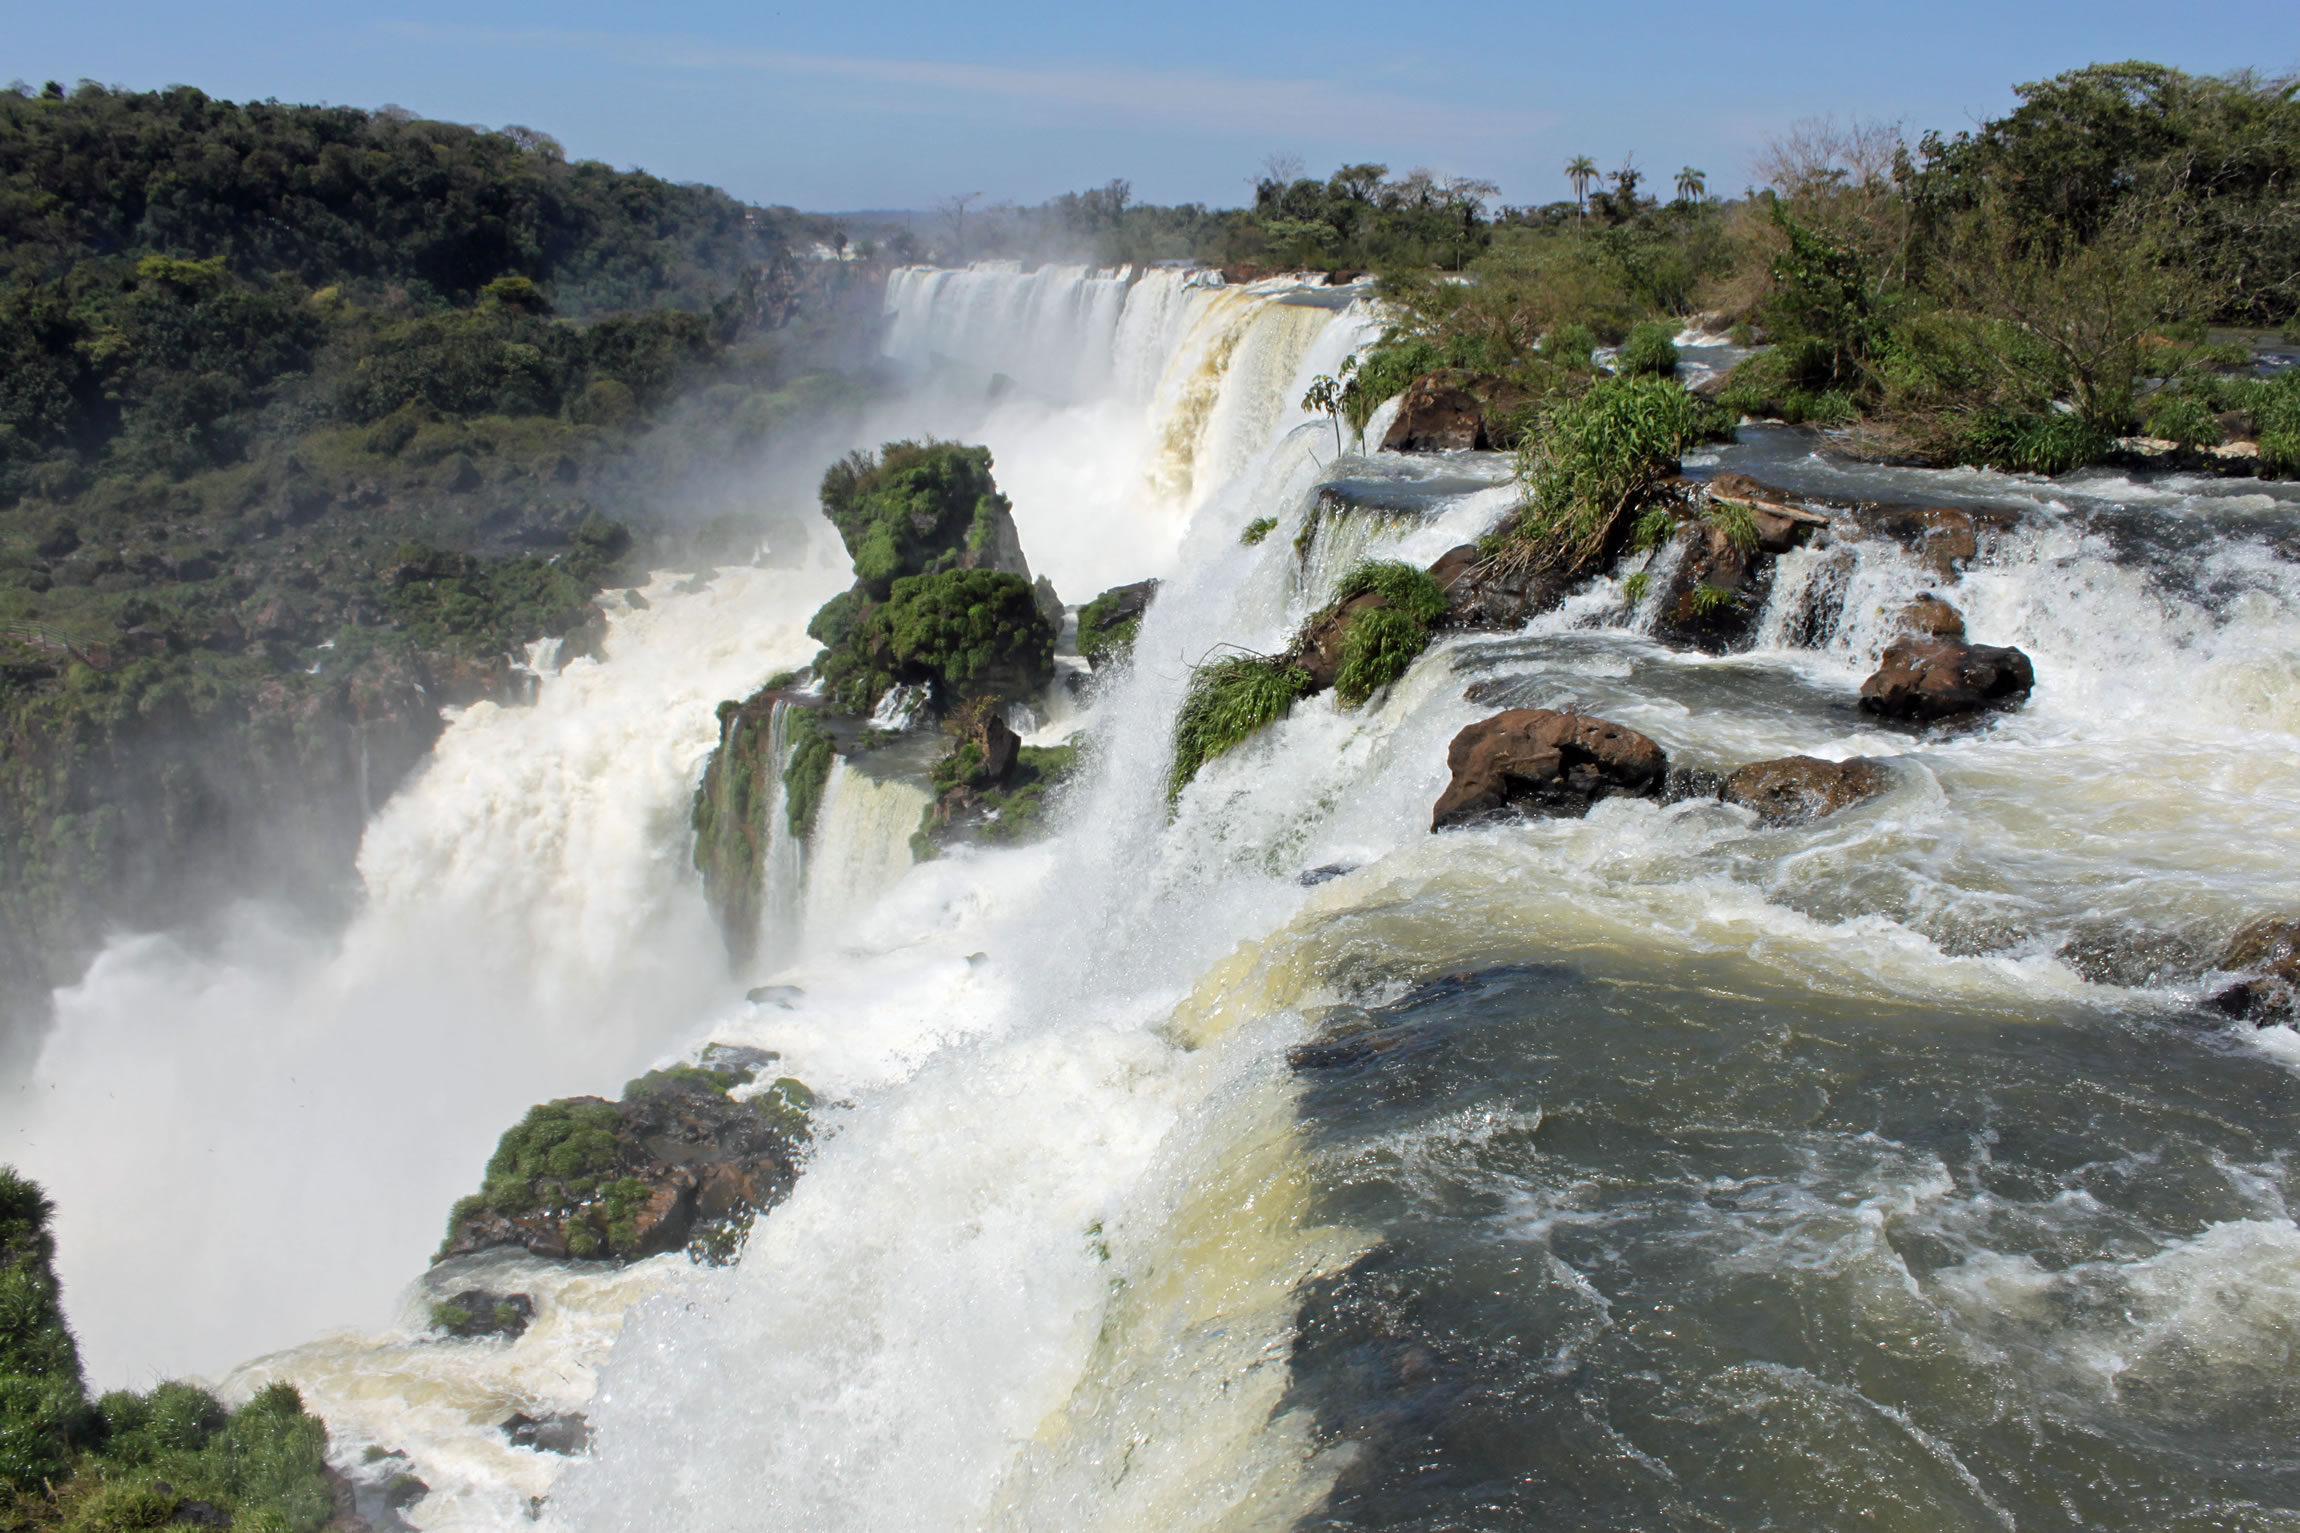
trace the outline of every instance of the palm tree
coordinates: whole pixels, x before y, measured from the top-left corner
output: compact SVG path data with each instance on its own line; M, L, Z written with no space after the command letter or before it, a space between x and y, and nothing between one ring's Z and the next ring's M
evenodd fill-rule
M1683 167L1675 175L1675 190L1680 201L1691 202L1700 199L1705 193L1706 185L1704 172L1691 167Z
M1599 175L1594 159L1582 154L1570 160L1565 167L1565 173L1575 189L1578 210L1586 217L1586 194L1588 186Z

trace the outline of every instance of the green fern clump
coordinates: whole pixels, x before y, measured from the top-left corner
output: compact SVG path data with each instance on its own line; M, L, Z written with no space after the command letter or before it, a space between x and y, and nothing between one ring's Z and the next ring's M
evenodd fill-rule
M1342 636L1340 665L1335 679L1336 696L1347 708L1361 705L1371 694L1401 677L1430 642L1430 627L1448 610L1445 590L1425 571L1399 561L1371 560L1361 562L1344 577L1329 613L1359 596L1377 594L1385 605L1362 608L1350 616Z
M1169 802L1175 801L1207 761L1224 754L1286 713L1294 701L1310 690L1310 673L1280 657L1235 655L1198 667L1193 674L1190 689L1177 718L1167 788Z

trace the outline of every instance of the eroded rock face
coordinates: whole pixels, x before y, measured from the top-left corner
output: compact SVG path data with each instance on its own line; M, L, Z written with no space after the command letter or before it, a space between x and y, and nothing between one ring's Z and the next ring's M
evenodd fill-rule
M1443 621L1448 626L1472 629L1511 629L1556 605L1563 595L1560 581L1528 571L1498 572L1486 566L1475 544L1462 544L1450 550L1433 563L1427 571L1447 594L1449 607Z
M1979 557L1983 534L2003 529L2018 520L2009 513L1946 507L1874 507L1859 513L1859 524L1870 534L1899 542L1932 568L1941 579L1950 580Z
M1789 826L1807 823L1884 792L1891 784L1890 773L1879 763L1864 757L1835 762L1799 755L1747 764L1727 776L1720 795L1725 802L1749 808L1768 826Z
M1617 796L1656 797L1661 791L1667 771L1666 753L1654 742L1636 731L1602 719L1544 709L1512 709L1466 727L1453 740L1447 756L1453 779L1433 809L1433 830L1515 814L1566 817L1580 816L1601 799Z
M1415 380L1406 391L1395 418L1381 445L1384 450L1406 452L1471 451L1487 445L1483 408L1476 396L1441 374L1429 374Z
M566 1456L580 1456L588 1451L593 1436L586 1415L581 1412L563 1412L534 1418L520 1411L502 1422L499 1428L512 1446Z
M1896 640L1882 655L1879 670L1862 684L1859 706L1865 713L1914 722L1931 722L2016 706L2026 699L2034 684L2033 667L2027 655L2015 648L1968 644L1957 640L1909 637Z
M1756 526L1758 552L1779 555L1809 541L1816 533L1830 524L1829 516L1803 505L1797 496L1739 473L1728 472L1717 475L1706 485L1711 498L1732 500L1747 507Z
M1678 530L1685 549L1671 576L1654 629L1655 638L1719 654L1747 642L1761 614L1771 583L1774 559L1770 554L1737 546L1722 528L1691 522Z
M2245 976L2212 998L2212 1005L2223 1012L2264 1023L2291 1019L2300 1014L2300 919L2273 917L2251 923L2233 937L2215 961L2216 969Z

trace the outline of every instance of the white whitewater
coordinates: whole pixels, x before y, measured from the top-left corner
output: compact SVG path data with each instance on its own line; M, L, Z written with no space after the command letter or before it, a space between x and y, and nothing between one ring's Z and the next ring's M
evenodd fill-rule
M1325 1003L1389 994L1420 976L1544 952L1648 971L1703 962L1787 977L1846 1009L1943 1005L2013 1023L2090 993L2051 951L2073 922L2164 913L2211 928L2286 899L2300 821L2300 589L2251 543L2200 553L2206 577L2249 594L2210 610L2154 590L2049 487L1976 475L1970 487L2033 504L2037 523L1948 590L1983 640L2027 646L2045 679L2029 709L1982 735L1911 740L1832 707L1872 662L1895 606L1938 577L1876 543L1788 560L1755 655L1674 656L1638 636L1605 582L1519 636L1452 636L1365 710L1319 698L1204 772L1170 812L1161 785L1188 667L1223 645L1273 652L1363 553L1427 560L1488 527L1511 502L1501 461L1342 460L1300 397L1371 334L1370 307L1313 291L1224 289L1180 272L982 269L895 275L888 347L927 381L881 428L989 440L1031 558L1074 601L1144 573L1168 576L1126 671L1092 709L1090 763L1048 844L907 863L922 794L839 765L803 867L805 944L757 1004L736 1001L685 866L685 802L718 699L739 696L808 648L797 629L843 576L742 571L615 618L611 662L547 681L534 711L460 720L433 770L384 810L363 857L372 908L336 953L198 961L151 943L119 945L74 993L45 1069L92 1121L48 1130L68 1277L113 1369L205 1328L178 1313L133 1323L155 1250L193 1253L185 1303L223 1306L256 1241L265 1317L183 1365L203 1368L347 1320L367 1327L261 1359L234 1383L293 1378L328 1416L341 1450L404 1448L434 1491L412 1514L426 1529L528 1525L594 1529L1234 1529L1290 1527L1353 1460L1287 1392L1299 1285L1354 1259L1374 1237L1320 1219L1312 1195L1354 1174L1305 1142L1286 1052ZM772 1048L830 1104L808 1169L730 1271L659 1260L615 1275L512 1273L538 1291L542 1320L515 1345L424 1342L424 1289L399 1289L502 1127L553 1092L610 1091L640 1063L709 1038ZM1730 763L1790 752L1894 757L1894 793L1836 824L1769 834L1721 806L1608 803L1584 820L1429 836L1449 738L1495 706L1463 695L1480 678L1631 723L1685 761ZM2211 1300L2217 1282L2300 1283L2300 1243L2258 1218L2231 1219L2101 1278L1976 1260L1940 1290L1980 1349L2054 1295L2142 1291L2150 1347L2227 1358L2282 1345L2273 1315ZM161 1123L185 1143L215 1143L219 1098L291 1127L148 1191L148 1154L72 1180L72 1159ZM512 1409L589 1411L598 1453L570 1466L506 1450L492 1426ZM1844 563L1845 615L1818 650L1787 643L1789 609L1828 557ZM301 1218L314 1249L273 1256L272 1224L199 1198L212 1176ZM1318 486L1340 474L1399 491L1410 513L1319 512ZM2212 765L2168 774L2150 720L2193 713ZM1950 1198L1924 1168L1879 1172L1878 1207ZM2188 516L2226 490L2096 488ZM159 1221L107 1248L84 1199ZM2115 1353L2117 1306L2092 1302L2087 1359ZM337 1094L307 1110L277 1082L289 1063ZM187 1013L176 1039L155 1050L148 1017ZM1252 549L1238 534L1257 515L1281 525ZM131 1100L86 1114L117 1075Z

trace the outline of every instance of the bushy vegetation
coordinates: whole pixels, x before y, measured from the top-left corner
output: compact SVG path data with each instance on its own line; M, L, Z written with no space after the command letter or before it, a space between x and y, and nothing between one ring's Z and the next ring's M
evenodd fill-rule
M896 578L938 573L959 567L963 562L995 563L1001 527L1009 524L1010 506L995 485L989 448L948 443L903 441L887 444L876 453L856 452L832 466L822 482L821 504L852 558L858 594L870 601L886 601Z
M1729 434L1730 424L1720 411L1666 378L1604 379L1580 394L1559 399L1548 408L1520 454L1520 474L1526 488L1524 508L1493 538L1489 556L1507 564L1572 576L1599 569L1620 546L1641 511L1673 474L1688 447Z
M169 1381L143 1393L115 1391L89 1402L53 1271L52 1208L37 1186L0 1167L0 1529L60 1529L102 1533L177 1523L236 1526L264 1533L316 1533L334 1514L325 1461L326 1431L289 1384L268 1386L235 1412L197 1385Z
M1670 327L1659 322L1647 321L1632 328L1615 356L1615 371L1622 376L1652 377L1673 377L1679 364L1679 355Z
M945 706L976 695L1018 700L1041 692L1052 679L1055 630L1038 606L1031 583L1021 576L987 569L960 569L895 579L885 602L869 606L844 634L840 643L819 655L814 665L830 696L846 711L868 715L887 691L899 684L926 685Z
M1285 714L1311 687L1310 673L1280 657L1233 655L1199 666L1193 671L1189 691L1176 719L1172 759L1166 784L1169 801L1176 800L1206 762L1224 754Z
M1362 595L1378 595L1382 604L1365 606L1349 614L1341 637L1340 664L1334 683L1337 698L1345 707L1358 707L1376 691L1402 676L1430 642L1430 628L1447 610L1446 594L1429 574L1411 565L1396 561L1363 561L1343 577L1329 614Z
M783 776L787 824L794 835L810 836L836 753L833 739L811 712L796 712L789 721L790 752Z

